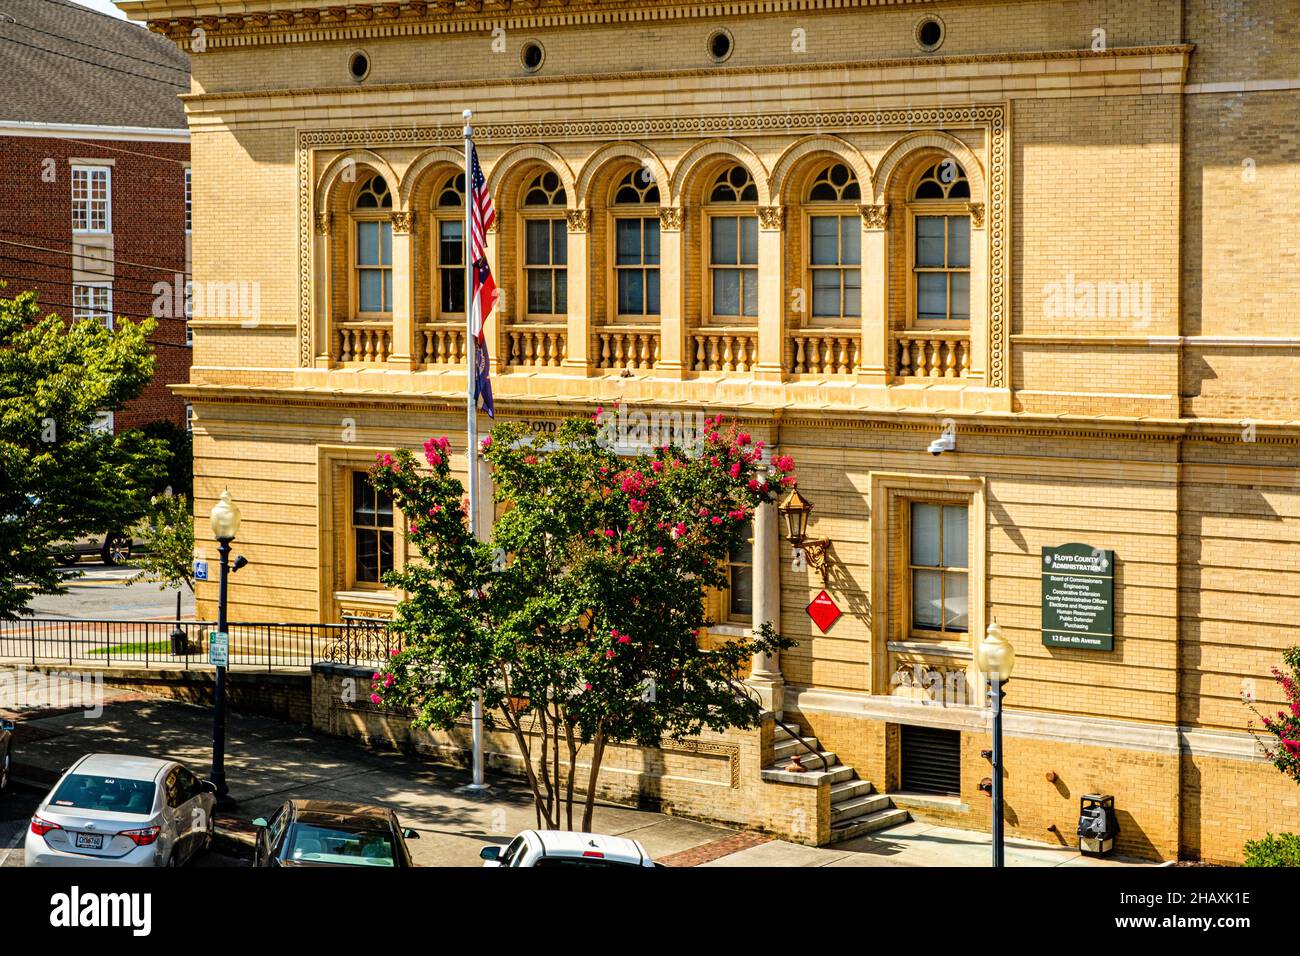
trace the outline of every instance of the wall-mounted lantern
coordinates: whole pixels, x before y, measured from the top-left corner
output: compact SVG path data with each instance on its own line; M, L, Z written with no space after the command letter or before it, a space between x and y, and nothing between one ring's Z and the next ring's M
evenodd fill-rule
M809 565L821 574L824 587L828 585L829 562L828 553L831 543L829 538L808 539L807 534L807 526L813 506L796 488L792 488L785 500L777 507L786 524L786 537L794 548L803 552Z

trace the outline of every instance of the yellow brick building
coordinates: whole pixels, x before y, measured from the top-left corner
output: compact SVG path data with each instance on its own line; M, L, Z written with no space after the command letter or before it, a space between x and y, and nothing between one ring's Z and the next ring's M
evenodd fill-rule
M376 452L463 432L464 300L457 290L462 109L473 108L477 143L499 215L488 246L504 299L488 328L499 417L546 426L599 405L649 413L724 413L797 460L814 536L831 540L826 590L845 614L823 634L804 611L824 583L765 518L737 568L739 593L718 598L719 631L736 634L765 616L799 644L753 673L774 707L858 773L807 785L761 769L793 748L768 726L753 746L697 741L690 757L712 763L676 808L830 840L838 807L874 788L914 815L987 828L988 725L971 648L995 617L1019 653L1007 696L1007 820L1011 834L1072 843L1081 793L1115 794L1122 851L1160 859L1239 860L1243 840L1300 826L1300 790L1258 757L1242 695L1277 702L1268 670L1300 636L1291 614L1300 611L1300 340L1287 325L1300 307L1300 137L1296 125L1300 48L1286 3L1194 0L646 2L561 0L313 5L307 0L122 0L120 7L190 50L195 281L258 285L258 318L196 314L191 384L178 389L194 407L197 511L228 486L244 510L239 547L251 560L232 590L232 619L314 621L391 612L393 599L370 580L381 563L404 560L402 533L354 484ZM1042 635L1042 550L1070 543L1113 552L1113 650L1045 646ZM652 767L611 759L620 793L674 801L666 782L693 779L679 747ZM211 612L216 588L200 586L200 615ZM944 433L956 447L937 456L927 450Z

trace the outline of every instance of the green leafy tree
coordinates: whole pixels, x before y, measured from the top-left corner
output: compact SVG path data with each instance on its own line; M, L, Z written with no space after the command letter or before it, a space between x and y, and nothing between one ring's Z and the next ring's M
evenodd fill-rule
M721 433L718 420L709 420L700 455L670 444L624 458L602 442L596 420L569 420L543 443L517 422L498 425L484 444L497 499L504 507L486 543L470 536L463 487L450 473L446 438L425 443L426 469L408 449L380 457L370 478L401 509L422 559L385 576L386 583L407 593L393 621L404 646L375 677L373 702L410 710L416 725L447 728L471 711L476 689L481 689L488 723L509 728L523 757L539 826L573 828L578 759L585 750L589 770L580 828L589 830L602 760L609 744L628 742L649 746L712 729L755 726L761 709L736 680L757 648L770 652L792 645L765 625L753 639L716 640L702 648L699 633L706 626L704 590L726 586L725 557L745 534L755 506L794 482L790 458L775 460L784 478L770 477L760 460L763 446L735 428Z
M157 581L161 589L186 587L193 593L194 525L191 504L183 494L164 495L152 498L140 532L144 547L135 560L141 571L131 578L131 583L142 581Z
M153 374L154 360L148 340L157 323L119 320L112 331L96 320L67 323L56 314L41 315L34 293L0 299L0 620L18 617L34 595L61 593L61 578L50 552L55 543L129 525L143 513L149 493L165 469L167 446L134 430L114 436L92 427L100 411L117 409L140 392Z

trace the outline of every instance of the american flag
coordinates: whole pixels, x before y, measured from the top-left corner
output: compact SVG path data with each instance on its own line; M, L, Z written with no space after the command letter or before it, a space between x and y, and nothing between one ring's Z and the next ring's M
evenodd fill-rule
M471 143L471 158L469 212L469 259L472 271L472 304L473 332L475 339L475 400L491 418L495 416L489 374L489 365L485 330L485 323L497 301L498 291L486 258L486 234L495 219L495 210L475 148Z

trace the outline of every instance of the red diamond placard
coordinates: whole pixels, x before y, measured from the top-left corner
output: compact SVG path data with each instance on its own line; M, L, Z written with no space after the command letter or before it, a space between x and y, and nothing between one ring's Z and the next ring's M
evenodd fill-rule
M812 601L806 609L809 616L823 633L827 633L831 627L842 615L841 611L828 593L823 589Z

